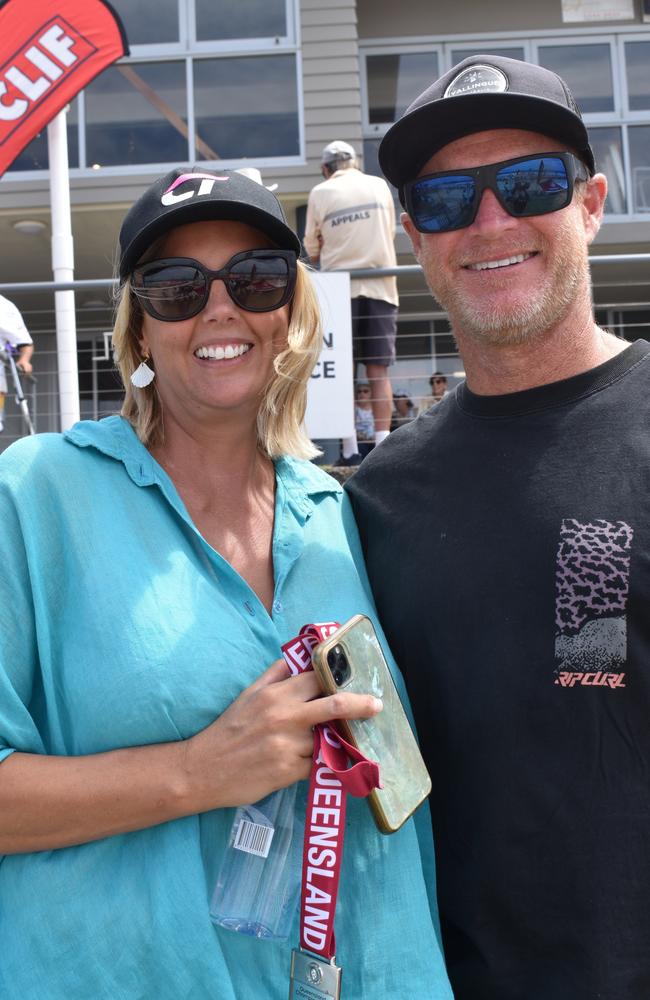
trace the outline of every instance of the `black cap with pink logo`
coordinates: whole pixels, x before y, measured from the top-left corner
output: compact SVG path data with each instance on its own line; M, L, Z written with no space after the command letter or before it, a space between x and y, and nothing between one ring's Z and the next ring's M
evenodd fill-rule
M180 168L172 171L152 184L131 208L123 221L119 240L120 248L119 271L120 280L126 278L152 243L171 229L190 223L214 220L225 220L242 222L264 233L278 248L292 250L300 254L300 241L288 225L281 205L275 195L261 184L236 171L190 171Z
M593 175L595 169L594 156L578 106L567 84L551 70L531 63L495 55L476 55L467 58L448 71L417 97L385 135L379 149L379 163L388 180L400 190L407 181L414 179L431 156L445 145L469 134L496 129L519 129L543 134L559 142L581 158Z

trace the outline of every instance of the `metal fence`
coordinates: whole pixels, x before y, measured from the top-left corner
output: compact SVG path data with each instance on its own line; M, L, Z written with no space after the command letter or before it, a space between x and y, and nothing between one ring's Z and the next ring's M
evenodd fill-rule
M21 311L35 342L34 367L35 382L25 381L24 387L37 432L59 430L58 373L53 291L72 287L76 294L76 305L80 406L82 419L96 419L120 410L123 391L113 363L111 344L113 281L104 279L55 286L49 282L0 285L0 293L12 299ZM431 298L419 265L403 265L389 272L397 274L400 297L396 363L389 371L394 390L407 394L416 410L431 392L430 377L435 370L445 373L450 389L463 377L462 367L446 315ZM596 318L598 323L630 341L643 337L650 338L650 254L596 256L591 259ZM4 430L0 435L0 451L25 432L20 413L11 394L6 401ZM368 273L359 271L351 275L360 277Z

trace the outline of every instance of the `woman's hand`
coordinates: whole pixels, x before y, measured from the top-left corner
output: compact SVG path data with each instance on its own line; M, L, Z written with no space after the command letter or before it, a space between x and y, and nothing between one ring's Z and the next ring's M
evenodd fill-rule
M341 693L321 698L313 672L289 678L284 661L277 661L243 692L215 722L187 741L132 747L85 756L65 757L15 752L0 764L0 855L56 849L138 829L212 809L255 802L271 792L308 776L313 745L312 726L336 718L363 718L373 716L381 709L381 703L370 695Z
M313 745L312 729L316 724L335 719L369 718L381 710L381 702L372 696L341 692L321 698L317 679L312 671L293 677L287 676L287 667L283 660L278 660L244 691L214 723L181 745L183 758L182 764L188 784L188 794L196 803L195 812L218 807L233 806L255 802L277 789L309 776Z

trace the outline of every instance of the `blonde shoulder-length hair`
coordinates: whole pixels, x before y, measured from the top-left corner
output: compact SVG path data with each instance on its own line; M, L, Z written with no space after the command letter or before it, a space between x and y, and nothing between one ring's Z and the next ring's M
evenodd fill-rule
M319 356L322 340L319 306L307 266L298 260L296 287L291 303L286 346L274 359L274 373L262 395L257 417L257 435L259 448L272 459L285 455L309 459L319 453L302 427L306 406L308 381ZM121 413L131 424L145 447L155 447L164 441L164 429L162 402L153 382L144 389L134 388L130 377L142 361L140 338L143 315L128 278L118 292L113 338L116 363L125 389L125 398Z

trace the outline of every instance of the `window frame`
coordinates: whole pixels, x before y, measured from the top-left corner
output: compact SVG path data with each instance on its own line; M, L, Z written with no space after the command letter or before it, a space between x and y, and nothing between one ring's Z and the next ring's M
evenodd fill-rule
M625 44L629 42L646 42L650 45L650 33L647 29L644 33L644 37L639 37L639 33L633 34L626 32L619 35L617 39L619 50L619 63L621 70L621 80L622 108L625 115L625 119L631 123L638 122L642 124L646 121L650 122L650 80L649 83L649 89L648 108L641 110L630 110L629 105L629 95L626 69Z

